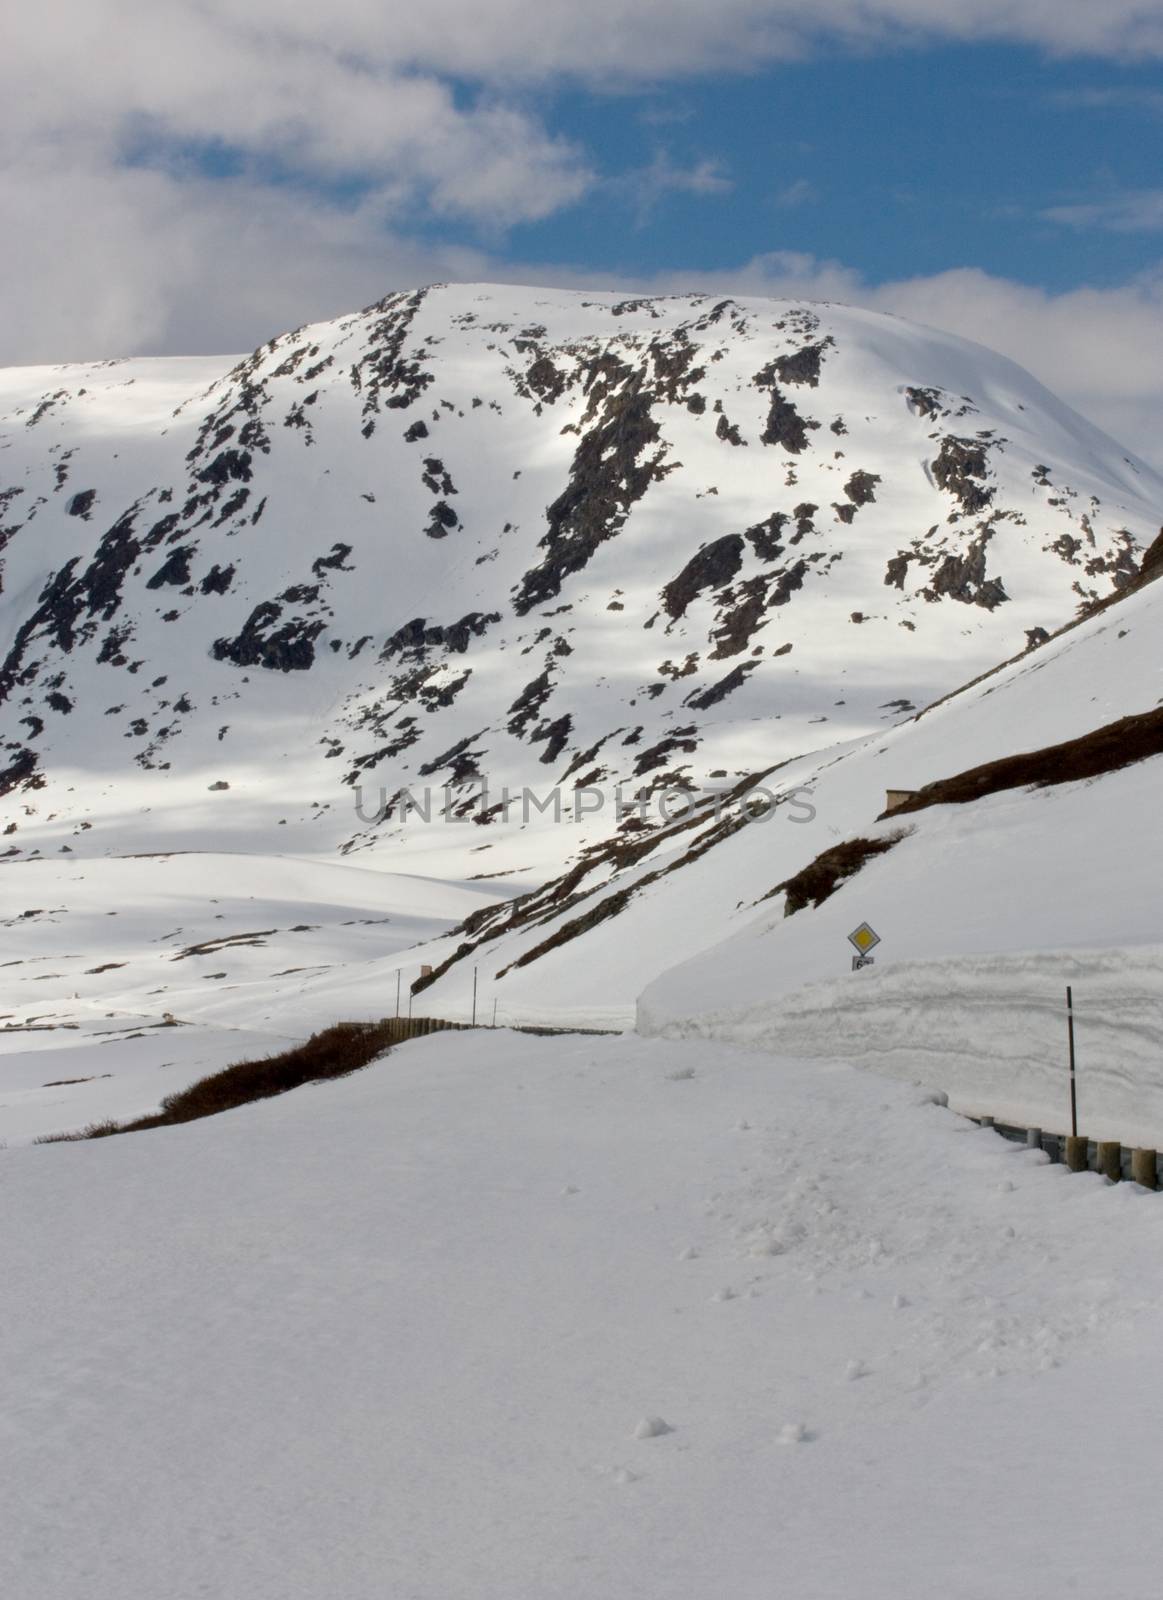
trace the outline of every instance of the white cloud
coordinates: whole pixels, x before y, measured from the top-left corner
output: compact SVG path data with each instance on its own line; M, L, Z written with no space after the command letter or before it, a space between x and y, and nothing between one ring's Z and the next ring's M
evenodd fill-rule
M435 280L485 276L489 259L479 251L422 246L384 228L382 207L373 199L351 208L330 207L290 190L257 185L247 181L176 180L170 174L93 165L64 172L50 164L31 174L0 173L0 212L5 218L7 248L0 255L0 299L6 314L0 325L0 364L94 359L141 352L212 353L245 351L290 327L342 313L379 299L392 288Z
M1097 201L1061 205L1044 209L1038 214L1045 220L1079 229L1096 228L1114 232L1151 232L1163 230L1163 189L1144 189L1118 193Z
M807 178L800 178L779 189L774 197L774 203L782 209L790 209L799 207L816 199L817 195L814 185Z
M1121 57L1163 53L1163 4L1156 0L962 0L814 0L810 7L796 0L604 0L438 0L407 7L378 0L334 0L316 10L293 0L202 0L207 11L222 23L244 17L255 32L269 30L299 41L328 41L334 50L492 81L538 78L557 73L637 80L715 69L744 69L763 61L795 58L823 40L886 45L929 39L1023 42L1057 54L1097 54Z
M646 222L662 199L668 194L677 193L705 196L727 193L733 188L733 182L719 161L706 157L686 166L674 163L666 151L659 150L648 165L633 169L607 181L606 186L611 193L628 198L635 207L640 225Z
M1048 103L1067 110L1088 109L1105 110L1109 109L1139 111L1155 115L1163 114L1163 90L1132 85L1108 85L1104 86L1082 86L1050 93L1045 98Z

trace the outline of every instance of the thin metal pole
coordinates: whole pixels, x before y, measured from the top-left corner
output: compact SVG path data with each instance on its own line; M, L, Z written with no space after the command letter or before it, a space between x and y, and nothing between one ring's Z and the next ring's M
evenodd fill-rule
M496 1028L497 1002L497 998L494 998L492 1021L492 1026Z
M400 1017L401 1001L401 991L402 969L398 969L397 974L396 1016Z
M408 1002L408 1014L409 1020L412 1016L413 995L410 987Z
M1074 1017L1072 997L1072 987L1068 985L1066 990L1069 1052L1069 1068L1072 1136L1078 1137L1076 1082L1076 1071Z
M472 1024L475 1028L477 1013L477 996L478 974L478 969L474 964L473 975Z

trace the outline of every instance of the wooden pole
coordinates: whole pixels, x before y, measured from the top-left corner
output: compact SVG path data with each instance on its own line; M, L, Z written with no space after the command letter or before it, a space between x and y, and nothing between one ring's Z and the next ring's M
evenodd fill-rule
M1071 1108L1071 1130L1074 1138L1078 1137L1076 1082L1076 1070L1074 1017L1072 997L1072 988L1069 984L1066 989L1068 1030L1070 1094Z

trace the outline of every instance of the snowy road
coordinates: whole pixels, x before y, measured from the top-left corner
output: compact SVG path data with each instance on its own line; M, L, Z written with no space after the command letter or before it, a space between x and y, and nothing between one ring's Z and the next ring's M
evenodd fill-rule
M189 1600L201 1596L275 1600L672 1600L942 1596L971 1600L1152 1588L1163 1548L1157 1517L1163 1198L1052 1167L897 1084L834 1063L799 1063L712 1043L462 1034L420 1040L358 1075L194 1125L91 1143L0 1152L1 1446L0 1585L21 1600Z

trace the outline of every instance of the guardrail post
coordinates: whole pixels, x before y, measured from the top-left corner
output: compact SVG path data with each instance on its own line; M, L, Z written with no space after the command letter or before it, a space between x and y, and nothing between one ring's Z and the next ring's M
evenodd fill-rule
M1122 1176L1121 1143L1109 1141L1100 1141L1097 1145L1097 1171L1112 1182L1120 1182Z
M1158 1187L1157 1172L1157 1157L1155 1149L1137 1148L1131 1152L1131 1176L1133 1181L1146 1188L1154 1190Z
M1088 1141L1084 1136L1074 1135L1067 1135L1064 1140L1064 1156L1065 1164L1071 1172L1084 1172L1088 1170Z
M1026 1141L1027 1147L1040 1150L1042 1147L1042 1130L1039 1128L1028 1128L1026 1134Z

